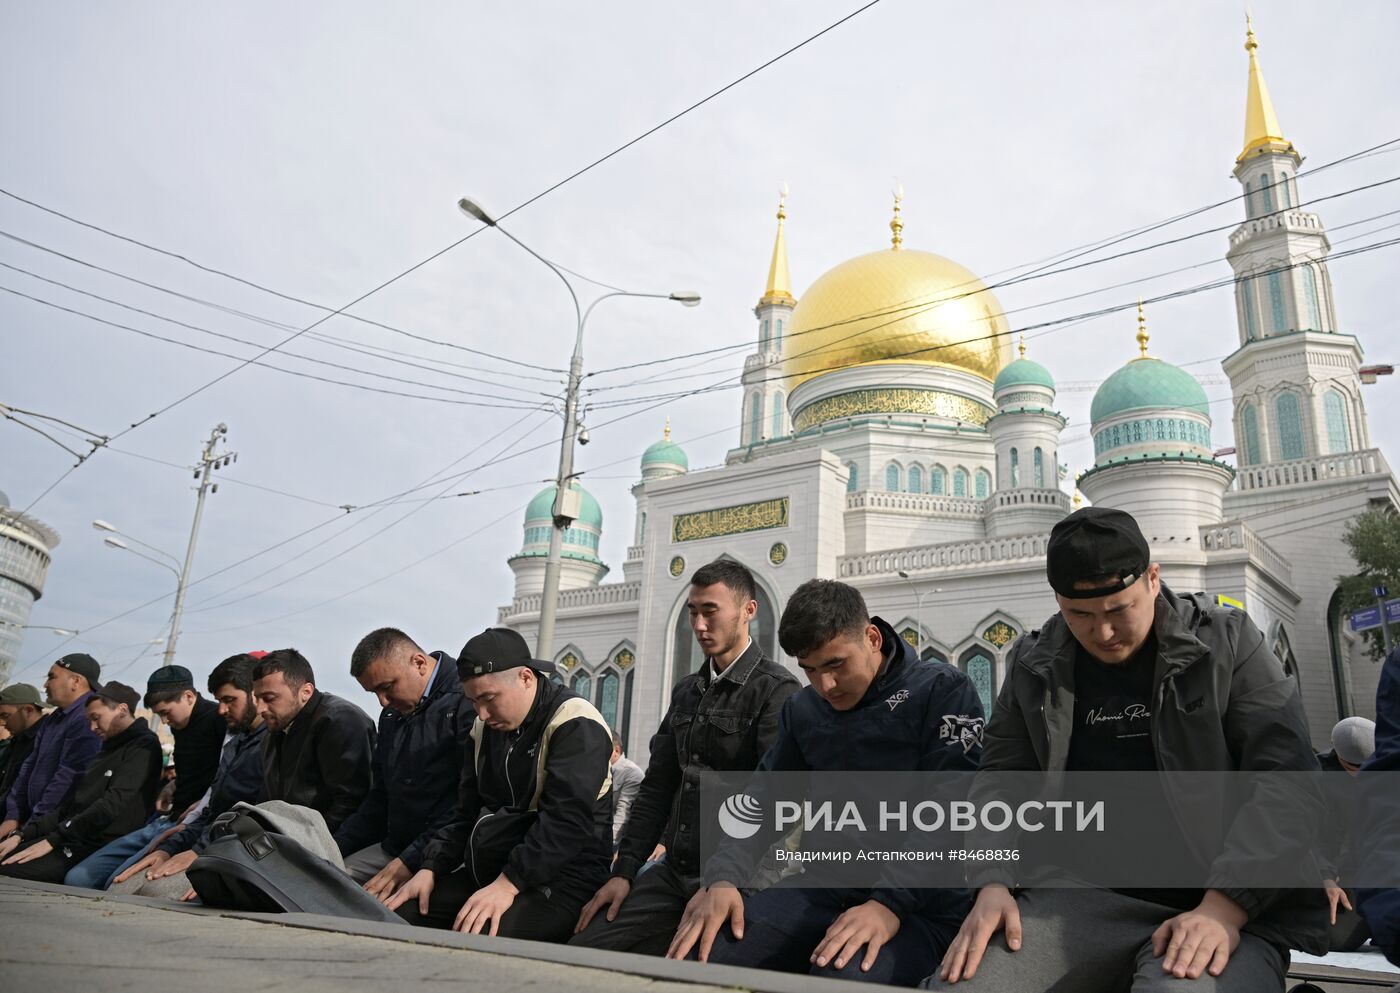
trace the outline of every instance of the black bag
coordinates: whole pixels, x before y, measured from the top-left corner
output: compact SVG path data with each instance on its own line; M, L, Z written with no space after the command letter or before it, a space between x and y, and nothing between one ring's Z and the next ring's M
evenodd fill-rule
M293 839L268 830L256 818L241 810L231 810L217 817L210 828L210 844L186 872L191 884L206 906L245 911L270 912L301 912L402 924L402 919L358 886L352 878L329 862L314 855Z

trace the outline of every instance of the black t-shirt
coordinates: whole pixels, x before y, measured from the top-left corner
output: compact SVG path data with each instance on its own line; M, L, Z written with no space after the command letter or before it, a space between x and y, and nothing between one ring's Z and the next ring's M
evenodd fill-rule
M1123 663L1110 665L1093 658L1081 647L1076 648L1074 726L1071 734L1068 771L1154 772L1158 769L1152 742L1152 722L1154 674L1158 648L1155 633L1133 657ZM1190 910L1199 904L1203 889L1115 888L1118 893L1178 910ZM1164 795L1160 802L1127 812L1127 816L1141 818L1144 838L1156 833L1149 829L1170 814ZM1188 857L1183 839L1176 852L1155 852L1155 861Z
M1152 692L1157 642L1154 634L1136 654L1124 663L1110 665L1096 660L1081 647L1077 647L1074 671L1075 698L1074 717L1068 760L1068 771L1148 771L1157 769L1151 736Z

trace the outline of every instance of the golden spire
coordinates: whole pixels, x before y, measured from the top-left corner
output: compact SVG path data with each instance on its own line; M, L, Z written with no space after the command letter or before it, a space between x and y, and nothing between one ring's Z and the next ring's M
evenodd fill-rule
M1249 54L1249 70L1243 150L1237 158L1238 163L1255 151L1275 151L1297 153L1282 134L1257 57L1258 44L1252 29L1252 18L1247 13L1247 38L1244 46Z
M1077 487L1076 487L1074 491L1072 503L1075 510L1078 510L1081 506L1083 502L1083 498L1081 493Z
M1026 353L1025 337L1023 333L1020 337L1018 348L1019 356L1021 359L1025 359Z
M670 442L671 428L669 415L667 415L663 432L663 440Z
M1148 349L1149 335L1146 328L1146 322L1142 300L1138 301L1138 330L1135 336L1140 349L1140 358L1144 359L1149 358Z
M777 214L778 227L765 291L759 302L759 306L774 304L784 304L795 306L796 301L791 293L785 233L785 222L786 218L785 201L788 194L787 184L783 183L780 188L780 199Z
M903 223L901 217L901 207L903 195L902 184L897 183L893 193L894 199L893 217L889 225L892 232L892 250L900 250L902 246L902 237Z

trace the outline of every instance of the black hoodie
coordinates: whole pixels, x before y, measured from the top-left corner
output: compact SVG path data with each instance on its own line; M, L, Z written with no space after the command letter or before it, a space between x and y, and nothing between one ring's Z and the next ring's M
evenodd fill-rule
M64 847L89 853L142 826L151 812L159 786L162 752L158 737L149 728L144 718L138 718L125 730L106 741L62 808L27 823L21 835L26 843L44 838L58 851Z

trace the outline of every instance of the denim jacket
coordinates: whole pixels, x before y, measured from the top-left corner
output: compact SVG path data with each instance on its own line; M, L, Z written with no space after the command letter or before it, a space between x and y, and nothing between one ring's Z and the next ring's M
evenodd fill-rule
M784 666L765 657L757 643L753 643L716 678L708 660L699 672L683 678L673 689L670 706L651 742L647 770L622 835L614 874L631 880L660 840L666 845L669 865L680 875L699 876L699 777L707 771L752 771L776 738L780 711L785 701L800 688L797 680Z

